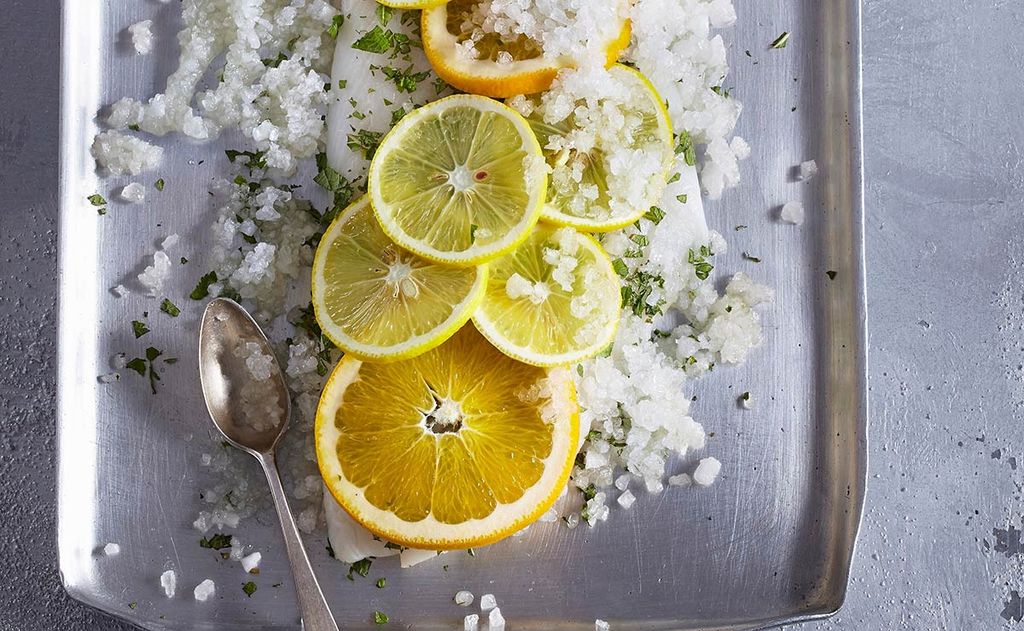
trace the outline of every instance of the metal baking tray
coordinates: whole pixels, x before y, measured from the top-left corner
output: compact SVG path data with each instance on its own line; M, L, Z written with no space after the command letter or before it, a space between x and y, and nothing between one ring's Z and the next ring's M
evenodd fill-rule
M738 131L754 148L743 168L744 184L707 206L708 224L727 236L731 251L716 260L721 270L746 272L777 289L777 303L764 314L765 343L743 367L718 370L696 385L693 413L712 433L708 450L724 463L723 475L713 487L700 490L669 489L654 498L641 494L635 506L593 529L542 525L471 556L460 553L403 572L392 559L375 562L370 577L387 576L387 589L376 589L371 580L347 581L346 567L326 556L322 537L307 537L308 549L343 628L374 628L372 610L385 611L396 629L453 629L467 612L450 602L459 588L496 595L511 629L590 630L599 617L621 630L752 629L826 616L842 606L865 493L867 405L860 84L860 4L855 0L795 0L784 3L740 3L737 26L725 32L733 73L726 83L747 104ZM193 145L179 138L163 139L165 190L140 207L117 206L100 219L84 199L100 188L89 153L98 108L121 95L147 96L159 88L175 62L166 45L157 58L141 62L126 50L122 29L157 10L157 39L171 42L178 25L177 6L122 0L66 0L63 13L58 412L58 544L61 579L72 597L148 629L296 629L297 613L277 525L270 517L248 521L239 536L265 553L257 591L248 599L239 588L250 577L199 547L191 522L201 505L199 453L209 449L209 425L194 371L186 360L165 371L161 394L97 383L113 354L138 347L127 323L148 309L155 324L146 341L182 358L195 357L198 308L173 321L156 318L156 303L135 294L117 300L108 289L140 272L139 263L165 234L180 233L184 256L199 258L210 213L207 191L227 144ZM777 221L778 206L794 198L805 201L808 221L798 228ZM206 576L216 579L218 596L206 604L193 602L190 589ZM160 591L159 574L170 566L178 571L179 595L170 601ZM796 183L792 166L813 157L822 170L810 183ZM177 274L168 295L185 297L197 274ZM95 551L106 542L120 543L121 555L101 558ZM746 390L756 398L754 410L742 410L735 401ZM783 30L792 34L785 50L768 48Z

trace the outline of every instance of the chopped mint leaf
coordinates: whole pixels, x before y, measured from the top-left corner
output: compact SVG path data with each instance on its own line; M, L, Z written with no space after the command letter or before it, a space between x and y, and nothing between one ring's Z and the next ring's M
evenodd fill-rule
M351 581L354 573L365 578L368 574L372 563L372 560L368 558L364 558L364 559L357 561L350 566L348 573L348 577Z
M376 586L378 589L382 589L385 587L386 583L386 579L384 578L379 578L376 582Z
M762 262L762 259L754 256L744 251L742 254L742 258L751 262L758 263Z
M379 70L384 74L386 78L393 82L397 88L398 92L413 93L417 88L419 83L428 77L430 73L427 71L416 73L412 72L414 66L410 65L403 71L391 66L370 66L371 70Z
M591 484L585 488L581 490L582 495L585 501L589 501L595 497L597 492L595 485Z
M645 213L644 217L652 222L656 225L660 223L665 216L665 212L657 206L653 206Z
M201 548L219 550L231 547L232 541L232 535L216 533L210 538L204 538L200 540L199 544Z
M209 288L211 284L215 283L218 279L217 275L214 271L210 271L202 276L199 280L196 286L189 295L192 300L200 300L208 296L209 296Z
M680 180L681 178L681 173L677 172L676 172L671 178L667 180L667 184L671 184L676 182Z
M355 49L378 54L382 54L388 52L394 45L394 35L390 30L383 29L379 26L375 26L372 30L368 32L351 45Z
M383 133L366 130L358 130L347 135L347 146L354 151L358 150L362 152L364 158L368 160L372 159L383 137Z
M698 279L702 280L706 280L715 267L706 261L705 257L710 255L710 249L706 246L701 246L699 253L690 248L688 255L688 262L695 266L695 274Z
M613 269L620 277L624 278L628 276L629 272L628 266L620 259L615 259L612 263Z
M374 622L379 625L386 624L389 620L387 615L380 611L374 611Z
M476 235L476 234L478 230L478 226L475 224L471 224L470 227L470 237L471 243L475 243Z
M94 194L87 197L87 200L94 206L103 206L107 204L107 202L103 196L99 194Z
M684 204L687 203L688 198L687 194L681 194L676 196L677 201Z
M332 38L337 38L340 29L344 22L344 16L340 14L333 17L331 24L327 29L327 34Z
M182 264L183 265L188 263L189 261L190 260L185 257L181 257L180 260L180 264Z
M135 338L137 339L150 332L150 330L145 323L141 322L142 321L133 320L131 324Z
M748 228L748 226L747 225L739 224L741 225L737 225L734 227L734 231L740 231Z
M141 376L145 376L147 365L145 360L140 358L135 358L127 362L126 367L136 372Z
M826 274L830 280L834 280L837 276L837 272L833 270L830 270L826 272Z
M248 581L242 585L242 591L248 596L246 597L251 597L253 593L257 592L257 585L252 581Z
M165 298L161 303L160 310L166 313L172 317L178 317L180 314L180 309L170 300Z
M333 209L326 211L321 218L321 225L325 228L334 219L338 212L350 203L356 192L353 183L330 166L325 153L320 153L316 157L318 172L313 181L333 195Z
M696 166L696 150L689 132L684 130L678 137L679 141L675 151L677 155L682 154L684 158L684 162L689 166Z
M97 209L97 214L101 216L106 215L108 211L106 207L102 207Z
M154 187L159 191L163 191L165 187L165 181L162 177L154 183Z
M770 48L775 49L782 49L786 47L790 38L790 32L783 32L771 43Z
M384 545L385 548L388 549L403 551L408 549L398 544L391 542L386 542Z
M132 602L128 604L128 607L133 610L136 609L137 605L137 603L136 602Z
M576 369L577 374L581 377L585 376L584 375L584 369L582 365L583 364L577 364Z
M128 128L132 131L138 132L142 130L139 124L135 123L128 125Z
M386 26L390 21L393 14L393 10L391 7L378 3L376 14L377 18L381 25Z
M394 126L408 113L404 107L400 107L392 111L391 116L391 126Z
M629 239L633 242L642 247L649 245L649 239L643 234L636 233L629 236Z
M145 352L146 358L148 360L151 362L157 358L163 353L159 350L153 347L148 347Z
M339 89L345 89L347 86L347 80L342 79L337 82L337 84Z
M729 98L731 95L731 90L725 89L720 86L714 86L710 88L713 92L725 98Z
M283 52L279 52L276 58L270 59L263 59L261 60L264 65L269 68L275 68L279 67L282 62L289 58Z

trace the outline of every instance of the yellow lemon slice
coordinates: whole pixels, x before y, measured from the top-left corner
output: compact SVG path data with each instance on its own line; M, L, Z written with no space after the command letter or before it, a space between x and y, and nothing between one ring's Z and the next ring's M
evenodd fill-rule
M545 194L547 169L536 139L526 120L508 106L483 96L457 95L437 100L405 116L384 138L371 163L368 177L371 203L385 233L400 246L429 260L455 265L475 265L503 254L523 240L539 217Z
M536 108L528 119L542 146L552 174L542 220L587 231L609 231L622 228L636 221L662 198L674 154L672 125L664 102L648 79L635 69L622 65L614 65L608 72L609 80L618 84L609 97L600 99L594 104L580 103L569 116L555 122L545 121L543 107ZM535 97L527 106L538 106L541 100Z
M421 26L424 51L436 73L452 86L467 92L500 98L507 98L515 95L536 93L548 89L560 70L575 65L571 59L545 59L540 43L521 35L511 42L492 33L476 37L465 31L465 26L472 23L472 17L481 0L452 0L445 4L422 11ZM624 20L616 36L604 47L607 65L614 64L630 42L631 30L629 20Z
M596 240L571 228L562 228L541 224L534 230L529 239L511 253L493 262L489 270L490 276L483 303L473 317L476 327L502 352L521 361L538 366L552 366L570 364L598 354L612 344L621 315L621 296L620 283L610 260Z
M440 550L468 548L492 543L532 523L554 503L567 482L574 458L579 432L578 408L571 378L566 369L546 370L517 362L496 351L472 326L463 328L446 343L419 357L391 364L370 364L348 356L336 367L321 397L315 428L316 449L322 477L336 499L352 517L381 538L411 547Z
M344 210L325 232L316 251L312 269L312 300L317 320L325 334L342 350L363 360L390 361L415 356L439 345L465 324L481 300L486 283L487 272L484 266L460 268L440 265L404 251L388 239L375 219L367 197L363 197Z

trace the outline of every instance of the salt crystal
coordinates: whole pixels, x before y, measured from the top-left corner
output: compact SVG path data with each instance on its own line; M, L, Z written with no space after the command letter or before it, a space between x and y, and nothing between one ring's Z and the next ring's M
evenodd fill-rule
M815 160L810 160L801 163L799 168L800 172L800 179L804 181L811 179L818 173L818 166Z
M671 486L688 487L692 485L692 481L691 477L687 474L683 473L684 474L675 475L668 478L668 484Z
M797 225L803 224L804 218L804 207L802 203L798 201L790 201L783 205L780 214L780 218L785 222Z
M497 603L495 598L493 594L484 594L480 600L480 605L481 611L485 613L490 611L496 607Z
M144 201L146 189L144 185L134 182L126 185L122 188L119 195L123 201L130 203L139 203Z
M116 297L120 298L130 294L130 290L123 285L119 284L111 289L111 291Z
M101 383L106 384L114 382L119 380L119 374L115 372L111 372L98 376L98 381Z
M144 20L128 27L129 32L133 46L137 53L144 55L148 54L152 51L153 45L153 35L151 30L152 20Z
M160 575L160 583L167 598L173 598L176 590L176 574L174 570L167 570Z
M241 559L242 568L245 572L250 573L257 569L261 561L262 557L261 552L254 552Z
M574 513L567 515L565 522L568 529L575 529L579 525L580 517L579 513Z
M470 592L465 590L461 590L455 594L453 601L460 606L468 606L472 604L474 600L474 595Z
M753 409L754 405L754 400L752 395L748 392L744 392L739 398L740 405L744 408L748 410Z
M625 490L617 499L617 503L624 509L629 509L634 503L636 498L629 490Z
M628 487L632 476L628 473L623 473L622 475L618 476L615 480L614 484L617 489L621 491L625 491Z
M715 481L721 469L721 464L715 457L710 457L701 459L693 475L693 481L701 486L709 486Z
M538 521L546 523L556 521L558 517L558 512L556 508L553 507L541 515Z
M180 238L178 234L174 233L166 237L161 243L161 249L167 250L175 246L179 242Z
M212 460L212 456L206 452L201 455L201 464L204 466L210 466Z
M196 601L203 602L215 593L215 584L213 580L209 579L206 579L194 588L194 598Z
M595 619L595 631L609 631L610 627L609 623L605 621L600 619Z
M153 256L153 264L145 268L144 271L137 276L138 281L147 289L148 295L155 296L160 293L166 280L170 273L171 265L169 257L162 251L156 251Z
M464 618L464 622L463 631L478 631L479 619L479 614L469 614Z
M103 554L106 556L117 556L120 552L120 546L116 543L106 543L102 549Z
M505 620L499 608L495 607L490 612L488 618L488 631L504 631L505 627Z
M106 170L112 175L136 175L144 171L153 169L160 163L163 157L163 149L138 138L131 137L116 131L104 131L97 135L91 147L91 153L100 168Z

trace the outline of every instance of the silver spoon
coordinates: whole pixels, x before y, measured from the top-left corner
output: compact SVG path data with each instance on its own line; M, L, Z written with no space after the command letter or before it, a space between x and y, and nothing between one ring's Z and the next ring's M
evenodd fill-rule
M284 492L275 460L275 449L288 424L290 416L290 397L280 367L264 333L246 310L232 300L217 297L205 309L200 330L199 358L200 378L207 407L214 424L230 444L252 455L260 462L269 482L273 499L281 523L298 599L303 626L308 631L338 631L338 627L327 604L312 568ZM258 382L236 351L240 346L250 342L260 345L260 352L273 358L270 378ZM256 429L249 424L242 409L240 392L247 383L258 388L266 401L270 418L261 417Z

